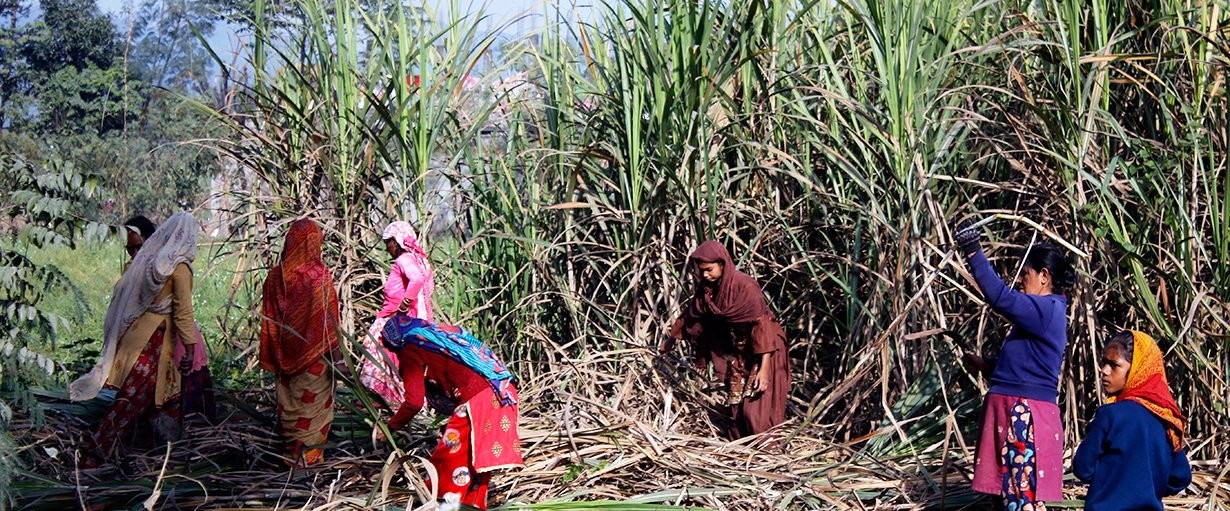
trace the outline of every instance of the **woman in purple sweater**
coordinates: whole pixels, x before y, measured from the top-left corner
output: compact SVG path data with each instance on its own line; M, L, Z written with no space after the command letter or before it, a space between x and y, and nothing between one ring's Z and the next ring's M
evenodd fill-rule
M1046 501L1062 500L1063 459L1063 433L1057 401L1060 369L1067 341L1067 292L1074 283L1074 275L1070 264L1058 248L1046 244L1029 247L1017 285L1022 289L1016 291L997 275L980 246L980 231L975 225L965 224L955 232L956 242L989 306L1013 324L996 359L987 360L969 352L963 355L964 364L989 376L991 386L984 402L981 432L976 452L973 485L975 491L1002 496L1007 510L1044 510Z

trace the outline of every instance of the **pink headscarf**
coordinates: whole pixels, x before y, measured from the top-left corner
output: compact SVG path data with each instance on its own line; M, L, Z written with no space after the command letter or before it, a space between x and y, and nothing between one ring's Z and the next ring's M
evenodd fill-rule
M411 225L404 221L396 221L389 224L385 229L382 235L382 240L392 239L406 251L398 259L409 258L411 263L419 268L427 277L418 297L415 297L416 301L423 310L422 315L424 319L433 320L431 296L434 291L434 274L427 254L419 242Z
M381 239L384 240L393 239L405 250L423 258L427 258L427 254L420 244L412 226L408 222L402 221L396 221L389 224L384 230Z

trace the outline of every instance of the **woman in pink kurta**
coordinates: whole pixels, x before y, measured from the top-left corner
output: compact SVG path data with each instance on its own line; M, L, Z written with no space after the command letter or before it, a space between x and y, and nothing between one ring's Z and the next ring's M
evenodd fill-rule
M363 361L360 379L364 385L379 395L391 406L404 402L402 383L399 376L397 355L387 350L381 342L381 332L387 320L399 312L434 322L431 301L434 284L433 272L426 254L409 223L400 220L387 225L382 236L389 254L395 259L384 287L384 303L366 337L364 343L367 354Z

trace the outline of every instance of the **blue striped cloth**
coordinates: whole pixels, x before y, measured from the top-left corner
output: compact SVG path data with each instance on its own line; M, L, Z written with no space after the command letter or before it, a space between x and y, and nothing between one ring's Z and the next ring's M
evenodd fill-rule
M470 368L488 381L504 407L516 403L510 388L515 377L489 348L469 331L457 326L441 325L403 314L397 314L387 321L382 331L384 344L393 351L399 351L410 344L431 352L443 355Z

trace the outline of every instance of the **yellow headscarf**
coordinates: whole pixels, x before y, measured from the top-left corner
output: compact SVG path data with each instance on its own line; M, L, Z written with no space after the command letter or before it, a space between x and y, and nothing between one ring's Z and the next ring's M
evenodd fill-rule
M1133 338L1133 354L1131 364L1124 389L1116 396L1107 397L1107 403L1129 400L1139 403L1159 418L1166 428L1167 437L1176 452L1183 447L1183 438L1187 420L1179 410L1167 383L1162 353L1155 341L1148 335L1138 331L1131 331Z

